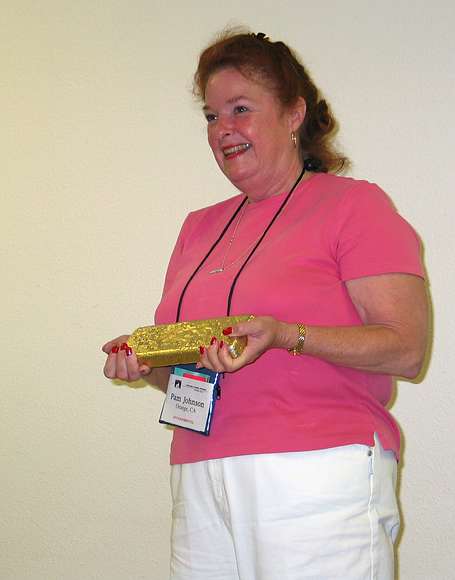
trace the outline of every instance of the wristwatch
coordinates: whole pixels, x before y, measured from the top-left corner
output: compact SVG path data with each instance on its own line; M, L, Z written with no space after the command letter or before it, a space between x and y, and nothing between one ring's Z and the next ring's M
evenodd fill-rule
M294 355L294 356L303 354L304 345L305 341L306 333L306 327L304 324L298 323L297 325L299 334L297 342L293 348L288 349L289 352Z

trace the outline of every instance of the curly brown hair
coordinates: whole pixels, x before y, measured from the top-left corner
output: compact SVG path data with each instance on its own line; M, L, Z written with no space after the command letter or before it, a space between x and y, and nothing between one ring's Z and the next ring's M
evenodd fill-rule
M306 106L305 118L299 129L299 142L301 157L307 169L322 172L340 172L349 166L349 159L335 148L334 139L338 129L338 124L327 103L294 52L282 41L272 42L262 33L256 34L237 29L228 29L220 33L212 44L202 51L194 78L193 92L199 99L204 100L207 83L211 75L223 68L232 67L238 70L247 78L263 83L274 92L278 100L284 108L292 106L300 96L305 100Z

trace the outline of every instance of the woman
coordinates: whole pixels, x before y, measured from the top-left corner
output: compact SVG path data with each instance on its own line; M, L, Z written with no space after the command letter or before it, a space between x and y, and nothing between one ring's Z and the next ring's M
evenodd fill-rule
M259 34L227 33L202 53L195 77L195 91L204 103L209 145L221 170L242 194L191 214L186 218L170 261L156 323L168 323L185 320L253 313L255 319L224 330L225 335L249 337L247 346L240 358L232 359L223 341L201 346L200 366L224 373L222 397L217 404L210 437L176 428L171 449L173 512L171 579L176 580L232 580L393 578L393 544L400 526L395 496L396 463L399 453L399 429L386 407L391 395L393 375L415 378L422 365L426 344L426 297L418 241L411 227L396 213L386 195L374 184L333 175L347 162L332 146L336 122L305 69L287 46ZM165 391L170 371L140 365L123 336L106 344L106 377L135 380L142 376Z

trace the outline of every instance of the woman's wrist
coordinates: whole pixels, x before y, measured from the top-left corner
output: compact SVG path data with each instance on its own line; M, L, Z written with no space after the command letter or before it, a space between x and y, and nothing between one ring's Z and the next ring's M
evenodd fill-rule
M160 390L166 393L170 372L170 367L156 367L151 369L151 372L147 374L142 376L143 380L151 386Z
M293 347L287 350L294 356L303 354L303 353L307 331L305 324L299 323L297 324L298 330L298 337L297 341Z
M276 347L288 350L294 349L298 343L300 334L299 327L299 323L288 323L279 321L278 338Z

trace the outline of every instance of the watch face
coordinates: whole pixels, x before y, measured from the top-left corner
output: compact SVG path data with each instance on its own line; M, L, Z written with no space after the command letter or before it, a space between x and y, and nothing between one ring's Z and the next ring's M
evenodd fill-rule
M302 354L305 340L306 331L306 327L303 325L299 324L298 326L299 330L299 336L295 350L297 354Z
M301 324L297 324L298 328L299 336L296 345L292 348L288 349L288 350L291 354L296 355L303 354L303 351L306 333L306 326Z

